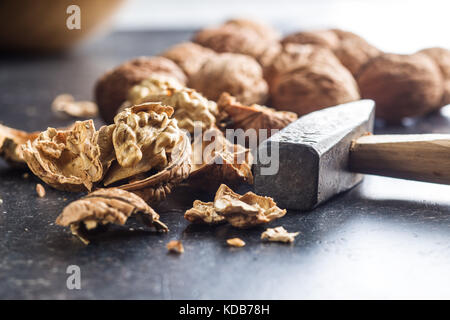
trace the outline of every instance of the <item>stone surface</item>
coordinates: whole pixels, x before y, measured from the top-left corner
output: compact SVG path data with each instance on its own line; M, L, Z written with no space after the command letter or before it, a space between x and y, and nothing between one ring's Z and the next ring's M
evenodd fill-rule
M256 193L272 197L282 207L300 210L309 210L337 194L352 188L362 180L362 175L353 173L348 171L348 159L349 151L352 140L368 132L373 132L374 116L374 102L370 100L362 100L314 112L300 118L270 138L260 145L258 154L271 154L269 150L278 150L279 154L278 170L277 174L268 174L264 171L273 164L262 163L259 156L254 169L255 187Z
M169 234L161 235L139 230L137 225L133 230L120 228L85 246L67 230L54 224L55 219L67 203L81 196L46 188L46 198L38 198L35 192L35 177L23 178L23 171L9 169L5 163L0 161L0 234L0 298L33 299L253 299L340 298L450 298L450 187L417 182L367 176L361 184L309 212L303 213L289 209L286 216L264 227L247 230L238 230L226 225L214 227L191 225L183 218L184 210L191 208L194 198L211 202L213 195L198 193L181 187L164 203L156 209L170 229ZM190 39L191 32L137 32L115 34L69 54L49 57L0 55L0 119L4 124L28 130L45 129L48 125L57 126L69 124L52 115L50 108L53 98L60 93L71 93L78 99L90 99L96 78L107 69L135 56L155 54L176 43ZM450 133L450 111L448 107L442 114L435 114L405 127L376 128L376 133ZM291 232L301 232L292 245L262 242L259 237L266 227L276 227L281 225ZM66 285L68 265L78 265L81 270L81 290L68 290ZM181 239L186 252L181 255L167 254L166 243L173 239ZM246 242L246 246L237 250L226 245L226 239L238 237Z

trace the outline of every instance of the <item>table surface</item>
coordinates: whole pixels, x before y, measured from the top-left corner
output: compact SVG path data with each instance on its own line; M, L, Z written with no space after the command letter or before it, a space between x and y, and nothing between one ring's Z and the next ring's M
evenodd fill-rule
M125 299L281 299L316 298L450 298L450 186L367 176L362 184L311 212L304 213L289 211L285 217L274 222L270 226L282 225L290 231L301 232L294 244L262 243L259 237L264 227L248 230L237 230L225 224L217 227L190 225L183 217L184 210L190 207L194 199L211 200L211 195L197 194L192 190L182 187L156 209L171 231L164 235L140 230L116 229L86 246L70 234L69 230L55 225L54 220L66 204L80 196L57 191L47 187L46 198L38 198L35 189L36 177L23 178L23 171L10 169L4 162L0 162L0 196L3 200L0 211L0 298L51 299L81 298L104 299L112 298ZM0 55L0 120L3 124L26 130L41 130L49 126L63 126L71 121L57 119L50 111L51 100L58 94L71 93L78 99L91 99L94 82L106 69L135 56L156 54L173 44L189 38L190 32L148 32L116 33L68 54L52 56ZM401 133L450 132L448 109L402 127L377 128L378 132ZM69 290L66 286L68 265L78 265L81 271L81 290ZM171 239L182 239L186 252L181 255L168 254L165 245ZM224 241L231 237L240 237L248 244L242 248L228 248Z

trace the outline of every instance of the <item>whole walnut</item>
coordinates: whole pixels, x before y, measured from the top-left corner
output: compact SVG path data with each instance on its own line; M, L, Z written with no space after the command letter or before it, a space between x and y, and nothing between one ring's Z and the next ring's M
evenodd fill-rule
M323 30L299 32L287 36L281 41L284 45L289 43L318 45L332 50L337 57L344 66L349 69L352 74L356 76L360 68L373 57L378 56L381 52L361 37L351 32L338 29L330 29L328 30Z
M117 111L121 105L127 98L128 89L155 74L168 76L175 78L185 85L186 77L182 70L172 61L163 57L140 57L128 61L111 70L106 73L97 81L94 92L96 101L98 105L100 115L107 123L111 123Z
M339 46L340 39L338 37L333 31L329 30L317 30L313 31L307 31L299 32L288 35L281 40L281 44L285 45L289 43L298 44L310 44L322 46L327 48L333 50Z
M260 21L247 19L238 18L236 19L232 19L225 22L224 25L232 25L244 28L250 29L256 32L262 39L273 40L277 41L280 37L280 33L271 26Z
M331 51L323 47L311 45L288 44L284 47L282 52L273 62L270 73L270 89L272 105L281 110L291 111L301 115L327 107L360 99L357 85L353 77L347 69L341 64Z
M443 91L442 77L439 69L430 57L424 54L419 53L411 55L384 54L370 60L360 71L357 79L361 92L363 98L367 98L375 100L376 104L376 116L382 118L389 122L398 122L405 117L411 117L423 115L434 109L441 102Z
M216 55L214 51L208 48L202 46L198 44L191 42L185 42L173 46L161 54L165 57L171 60L177 64L184 72L188 78L192 77L201 67L207 58Z
M207 59L200 70L191 78L190 85L195 89L211 100L217 101L223 92L227 92L231 94L244 104L263 104L267 98L268 92L268 87L266 81L264 80L261 66L252 58L246 55L229 53L222 53Z
M234 24L228 24L214 28L208 28L198 31L193 39L194 42L211 49L219 53L233 53L244 54L252 57L264 66L268 65L273 57L278 53L280 45L277 41L261 37L259 33L250 28L244 28Z
M442 99L440 104L438 107L444 106L445 105L450 104L450 50L437 47L433 47L435 48L430 48L424 49L418 52L423 53L430 57L440 69L443 78L443 82L444 90Z

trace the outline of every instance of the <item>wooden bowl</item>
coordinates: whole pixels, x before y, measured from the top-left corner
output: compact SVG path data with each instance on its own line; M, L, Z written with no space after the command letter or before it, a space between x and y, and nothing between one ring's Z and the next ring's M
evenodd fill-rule
M3 50L26 51L59 51L69 48L97 30L108 25L108 21L125 0L23 0L19 1L15 0L0 0L0 48ZM79 6L81 14L81 28L70 30L65 23L71 14L66 12L69 5L75 5Z

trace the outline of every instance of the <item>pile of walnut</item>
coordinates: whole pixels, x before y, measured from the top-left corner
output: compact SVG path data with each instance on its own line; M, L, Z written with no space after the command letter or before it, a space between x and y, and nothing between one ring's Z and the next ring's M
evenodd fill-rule
M377 116L389 122L399 122L404 118L424 115L450 103L450 51L442 48L429 48L410 55L400 55L384 53L354 33L337 29L298 32L280 38L280 34L271 27L259 22L243 19L234 19L215 27L206 28L197 32L191 41L175 45L156 57L142 57L126 62L105 74L97 83L95 93L101 115L107 122L111 122L116 112L127 99L128 89L153 75L171 76L216 103L224 92L228 92L244 105L266 104L279 110L295 112L298 116L323 108L364 98L374 99L377 104ZM157 99L156 94L151 99Z

